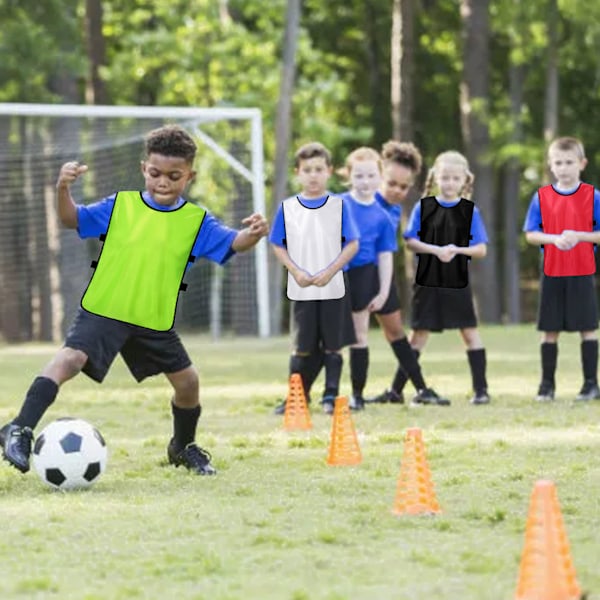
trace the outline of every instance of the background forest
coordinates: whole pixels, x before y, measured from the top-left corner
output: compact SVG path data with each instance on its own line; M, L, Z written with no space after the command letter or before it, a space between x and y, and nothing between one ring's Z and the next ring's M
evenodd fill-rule
M476 177L474 200L482 210L491 240L486 260L474 269L474 285L482 319L488 322L517 322L534 318L539 252L527 247L520 232L529 198L538 185L548 181L543 161L546 142L556 135L576 135L584 141L589 161L584 179L595 184L600 177L600 129L595 127L600 103L600 6L596 0L349 0L342 3L316 0L44 0L0 0L0 102L259 107L263 114L268 207L293 189L290 159L297 145L317 138L332 150L337 166L358 144L378 147L390 138L414 141L424 153L426 169L438 152L454 147L467 154ZM331 187L341 189L339 180Z

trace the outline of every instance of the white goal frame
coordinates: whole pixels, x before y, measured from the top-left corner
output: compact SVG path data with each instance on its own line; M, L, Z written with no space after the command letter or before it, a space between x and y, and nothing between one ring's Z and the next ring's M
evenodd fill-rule
M15 116L85 117L102 118L170 119L196 121L197 128L194 132L200 141L226 162L238 173L252 184L253 211L265 215L264 165L263 152L262 115L258 108L215 108L139 106L48 104L26 103L0 103L0 115ZM233 156L215 140L199 128L200 124L223 120L236 120L251 121L251 164L248 168ZM258 333L260 337L268 337L270 333L270 320L267 242L263 238L255 248L256 289L258 314ZM211 324L211 329L219 326Z

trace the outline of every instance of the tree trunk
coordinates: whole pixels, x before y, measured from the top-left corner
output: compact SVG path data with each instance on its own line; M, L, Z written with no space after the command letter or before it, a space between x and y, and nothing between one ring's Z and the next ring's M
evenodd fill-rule
M496 237L496 208L494 202L493 170L490 160L489 103L490 36L489 15L489 0L461 0L461 13L464 43L463 52L463 74L460 93L461 124L467 157L475 177L474 194L473 198L482 212L489 238L487 257L480 265L475 264L471 266L474 290L480 317L486 322L499 322L500 318L499 287L498 283Z
M288 188L288 158L292 121L292 101L295 82L296 68L296 50L300 27L301 13L301 0L287 0L286 25L284 36L280 90L276 113L275 130L275 150L274 179L272 191L272 201L273 215L277 211L279 202L287 196ZM270 252L269 254L269 277L272 282L270 304L272 308L270 328L274 335L281 333L283 268Z
M552 140L557 136L558 128L559 94L558 45L558 26L559 12L557 0L549 0L546 25L548 41L546 59L546 73L544 107L544 140L547 147ZM546 166L546 161L544 155L544 176L542 182L548 185L551 181L550 174Z
M521 319L520 300L520 260L518 218L520 184L520 161L515 157L511 157L505 166L504 175L504 228L505 232L504 249L504 267L505 311L507 321L511 323L519 323ZM510 117L514 127L511 137L511 144L521 144L523 140L521 109L523 101L523 84L525 72L524 65L511 63L509 73Z
M379 30L377 26L379 7L371 1L367 1L364 5L365 11L364 21L365 37L365 48L367 60L369 86L371 101L371 119L373 127L373 138L376 145L381 144L389 138L389 124L384 79L382 59L379 38Z
M415 35L414 30L415 0L394 0L393 5L391 40L391 63L390 67L391 77L391 113L393 138L402 141L414 141L414 93ZM401 249L395 256L394 265L398 280L398 286L404 314L407 320L410 316L411 284L414 278L413 255L404 244L400 244ZM408 215L413 204L419 199L420 191L415 187L408 196L402 215L401 230L405 229ZM416 184L419 185L419 177Z
M87 54L88 54L89 72L88 78L86 84L86 104L108 104L108 95L104 81L99 76L100 67L106 65L106 46L104 37L102 32L103 18L102 0L86 0L85 26Z

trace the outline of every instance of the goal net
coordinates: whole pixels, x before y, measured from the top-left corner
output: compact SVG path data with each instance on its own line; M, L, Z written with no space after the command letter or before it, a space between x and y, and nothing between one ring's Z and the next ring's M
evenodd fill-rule
M140 168L144 136L152 129L168 123L177 123L186 129L197 142L196 179L187 192L186 199L204 206L227 225L239 229L243 218L256 211L265 215L261 115L258 109L217 108L86 106L78 105L0 104L0 337L9 342L33 340L61 340L80 305L80 300L92 274L91 261L98 257L100 240L80 240L76 232L62 227L56 214L55 185L60 166L66 161L76 160L90 168L71 188L75 202L89 204L120 190L144 188ZM184 331L210 332L215 338L225 334L269 336L267 246L263 239L253 251L235 256L224 268L204 260L196 262L186 275L187 291L180 294L175 327Z

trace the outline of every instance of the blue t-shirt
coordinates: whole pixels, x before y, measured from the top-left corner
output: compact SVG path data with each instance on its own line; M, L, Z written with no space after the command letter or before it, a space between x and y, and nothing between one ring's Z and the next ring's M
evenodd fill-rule
M273 244L281 247L285 246L284 241L286 237L284 213L283 212L283 201L279 206L275 215L269 237L269 242ZM359 233L348 207L345 202L342 202L342 248L348 243L359 238ZM324 205L330 194L314 199L306 199L301 196L291 196L298 199L302 205L312 209L319 208Z
M470 232L471 238L469 242L469 246L488 243L488 238L481 214L477 206L475 206L472 217ZM402 236L406 239L419 239L419 234L421 223L421 202L417 202L414 206L408 221L407 227ZM454 206L460 202L460 198L452 201L447 201L437 198L438 203L443 207L450 207Z
M524 232L542 231L541 223L542 221L538 190L532 196L525 219L523 227ZM600 231L600 191L594 188L593 215L594 222L593 231ZM579 184L571 190L563 191L559 191L553 186L556 192L563 195L568 195L573 193L578 189Z
M207 211L198 235L195 241L191 254L195 258L205 258L222 265L235 253L231 246L238 232L224 225ZM88 205L77 205L77 216L78 220L77 231L81 239L96 237L106 234L114 205L116 193L95 203ZM167 212L179 208L186 202L181 196L174 205L164 206L156 203L145 190L142 194L144 202L153 209Z
M379 192L376 191L375 198L377 202L386 212L391 220L395 230L397 233L399 228L402 214L402 207L401 205L389 203Z
M378 254L384 252L394 252L398 249L395 229L385 210L375 201L367 205L357 202L349 191L342 195L345 204L347 204L358 229L360 244L358 251L348 264L348 269L350 269L369 264L378 264Z

